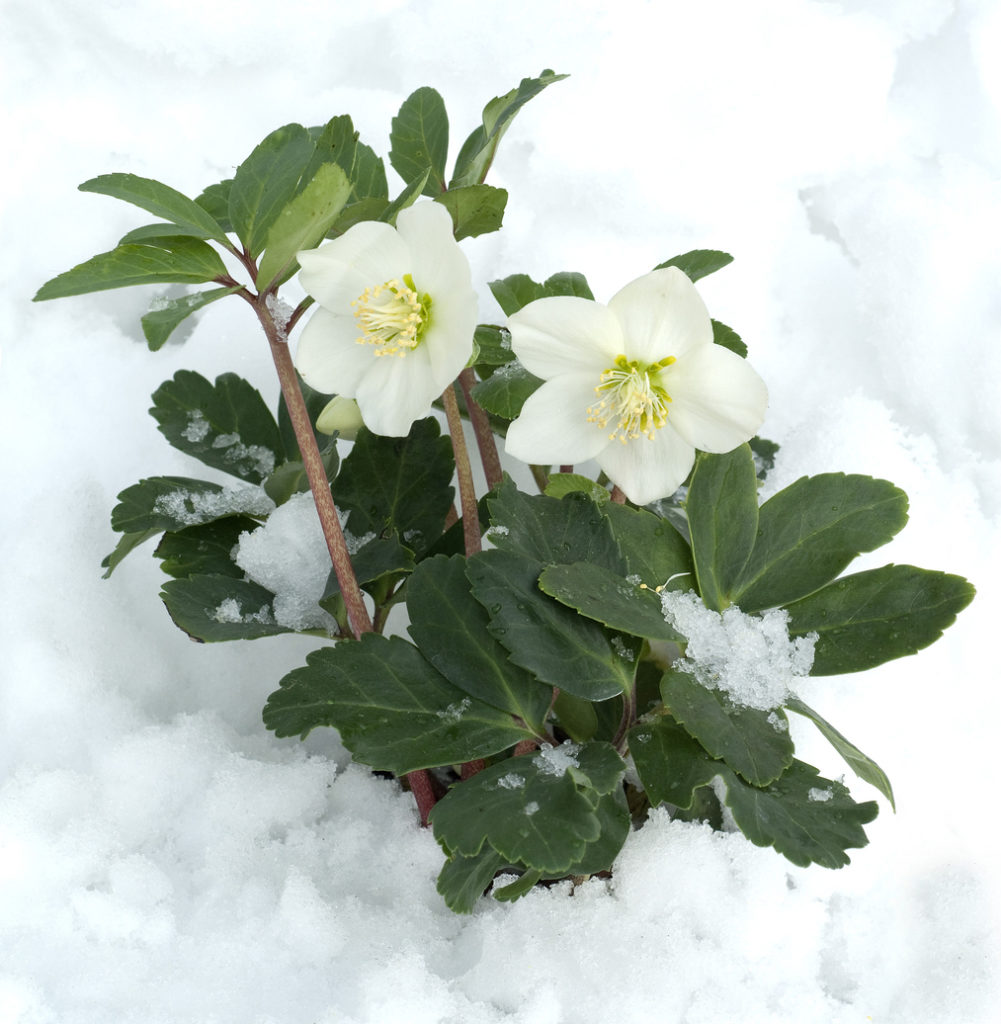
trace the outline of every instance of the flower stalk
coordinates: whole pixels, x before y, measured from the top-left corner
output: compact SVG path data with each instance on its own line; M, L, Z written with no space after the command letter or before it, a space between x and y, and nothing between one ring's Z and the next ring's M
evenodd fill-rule
M475 380L472 369L467 367L460 373L458 378L463 394L469 418L474 430L488 488L492 490L501 484L503 474L499 455L488 415L472 396L472 390Z
M478 511L471 467L455 391L454 384L447 387L442 394L442 398L450 433L459 487L465 549L467 557L480 551L482 547Z

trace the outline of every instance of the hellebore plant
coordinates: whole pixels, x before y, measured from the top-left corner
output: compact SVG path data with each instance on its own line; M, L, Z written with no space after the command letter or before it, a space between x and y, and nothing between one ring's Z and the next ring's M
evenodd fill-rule
M154 392L151 413L170 445L239 483L154 475L122 490L110 521L122 539L104 562L108 576L130 552L149 539L167 577L160 596L175 624L202 643L307 632L319 647L281 681L263 709L264 724L282 738L332 726L356 761L404 780L445 853L438 888L451 909L468 913L486 891L509 901L550 880L608 874L630 831L657 805L677 818L734 830L802 865L845 866L878 808L796 758L787 712L810 719L857 776L894 802L883 770L798 695L801 679L864 670L927 647L973 598L973 587L959 576L897 564L844 575L853 558L887 543L907 522L907 496L887 481L842 472L803 477L759 505L758 492L779 447L759 436L768 396L737 333L710 317L694 283L732 262L716 249L685 252L640 275L602 306L579 272L557 272L541 283L519 273L489 283L507 324L477 323L477 300L459 240L500 228L508 193L484 183L501 138L522 106L562 77L547 71L488 103L447 176L448 118L437 91L418 88L393 120L388 156L404 187L391 199L384 164L343 115L315 128L291 123L269 134L228 178L192 199L153 179L118 173L99 176L79 187L133 203L160 218L127 234L118 245L42 285L36 301L134 285L208 285L203 291L156 296L141 328L156 351L188 315L230 294L248 303L264 331L283 392L276 417L250 382L228 372L212 380L181 370ZM528 463L540 493L526 494L502 470L496 438L512 458ZM463 421L472 427L488 490L476 495ZM292 309L278 292L297 274L305 297ZM289 339L313 304L292 364Z

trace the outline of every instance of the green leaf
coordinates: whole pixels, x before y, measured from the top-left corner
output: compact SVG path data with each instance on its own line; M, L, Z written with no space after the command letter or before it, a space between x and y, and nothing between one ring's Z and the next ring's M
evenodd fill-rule
M479 324L476 328L474 335L474 342L478 354L476 360L477 365L490 366L501 366L514 360L515 356L511 349L510 332L505 328L492 325Z
M722 768L686 730L669 717L656 717L651 720L638 722L628 733L628 744L637 772L652 806L667 803L683 809L691 807L697 790L711 782Z
M559 272L550 276L543 284L544 296L573 296L593 300L594 296L583 274L576 272Z
M119 239L119 245L136 243L140 244L157 243L162 239L183 236L205 240L206 236L204 232L194 228L188 228L171 223L161 222L141 226L128 232Z
M447 156L449 132L448 120L443 99L437 91L429 87L422 87L413 92L403 103L397 115L392 120L390 136L391 147L389 155L390 163L404 181L411 182L428 168L431 173L423 193L433 196L445 191L445 163Z
M517 88L491 100L483 109L482 123L469 135L461 148L455 166L450 188L479 183L483 181L493 160L499 141L522 106L537 95L547 86L566 77L545 69L538 78L524 78Z
M495 888L491 891L494 899L500 902L512 902L527 894L544 876L544 872L534 869L527 870L514 882L499 888Z
M447 208L452 218L454 235L457 240L468 237L472 237L500 230L509 193L504 189L482 184L476 184L459 188L455 188L436 196L435 201Z
M192 638L204 642L217 642L241 639L254 639L291 632L288 628L277 624L274 615L272 592L248 580L236 579L229 575L195 575L168 581L163 585L160 595L174 623Z
M400 212L414 204L423 192L430 175L430 168L426 168L424 172L411 182L406 185L402 191L392 202L387 204L376 219L392 225L396 224L397 217Z
M509 317L529 303L546 295L545 286L532 280L527 274L514 274L502 279L495 280L488 283L491 292L505 314Z
M733 262L733 257L725 252L714 250L693 250L674 257L656 266L655 270L671 267L680 269L694 282L723 268Z
M299 190L301 178L315 151L315 144L307 129L298 124L288 124L269 134L238 167L229 191L229 215L235 231L251 257L256 259L264 248L269 230L281 212Z
M610 743L598 741L581 744L574 752L572 760L567 770L578 785L598 797L607 795L620 786L626 767L625 762ZM547 754L543 748L543 757ZM596 803L597 799L592 799L592 803Z
M304 738L312 729L326 725L338 729L343 743L359 762L400 775L415 770L489 757L533 735L517 724L512 717L469 696L453 686L426 661L415 647L399 637L368 633L357 642L345 642L309 653L306 665L285 676L278 691L271 694L264 709L264 724L280 737L299 735Z
M747 346L738 334L733 329L718 321L712 319L713 342L733 352L742 358L746 358L748 351Z
M553 565L543 570L539 580L541 590L576 611L613 629L648 639L668 641L681 641L685 639L668 624L663 614L659 595L649 588L632 583L600 566L585 562L568 565Z
M369 199L388 200L388 190L384 166L382 161L369 146L360 142L350 116L341 115L333 118L321 128L310 128L310 134L315 142L315 151L303 175L303 180L310 181L321 165L333 163L342 169L351 184L349 202L356 204Z
M477 383L472 390L473 399L489 413L508 419L515 419L520 413L525 401L542 385L543 381L526 370L519 361L514 360L496 369L487 380Z
M587 876L610 870L631 830L631 818L623 789L619 786L600 798L595 806L595 812L599 820L601 831L598 839L587 844L583 857L568 868L565 873L574 876Z
M441 535L454 492L451 483L454 465L450 439L441 436L437 421L429 417L415 422L406 438L380 436L361 428L336 480L334 494L338 507L352 511L347 526L356 537L371 532L380 535L395 530L405 544L420 558Z
M245 573L233 561L232 554L243 533L252 531L260 525L257 521L243 516L233 516L173 532L165 532L153 555L161 560L161 568L166 574L176 578L185 578L198 575L227 576L241 580Z
M787 701L787 708L812 720L821 733L832 745L858 777L877 788L889 801L895 811L895 804L891 784L886 774L876 763L853 744L819 714L798 698L794 697Z
M542 567L540 562L506 550L489 550L468 558L466 569L475 598L488 610L491 632L510 652L511 661L533 673L541 681L588 700L601 701L631 690L635 666L630 659L633 655L620 640L621 656L601 626L552 600L538 590L537 579Z
M80 191L102 194L131 203L204 238L212 238L226 245L230 244L223 228L203 206L170 187L156 180L126 173L111 173L92 178L78 187Z
M488 843L511 863L521 863L544 874L562 874L584 855L587 844L600 838L601 825L591 802L578 788L569 772L561 770L539 753L505 760L489 766L469 779L454 786L432 809L430 819L437 841L451 854L474 856Z
M636 576L649 587L690 590L694 573L691 550L687 542L668 521L644 509L636 509L629 506L610 503L603 508L610 521L616 541L626 560L629 573Z
M721 759L747 781L757 786L765 786L775 781L792 764L794 749L785 714L779 709L770 712L734 705L722 691L708 689L685 672L671 671L664 674L661 684L662 699L674 718L715 758Z
M866 846L868 840L862 827L877 817L878 807L875 802L856 803L842 784L820 777L816 768L796 760L776 782L763 789L742 782L730 771L720 772L727 789L725 802L732 812L735 822L747 838L757 846L772 846L794 864L805 868L813 862L833 870L851 862L845 850Z
M410 618L409 633L425 658L454 685L470 695L519 717L540 735L552 697L552 689L542 685L530 674L509 660L507 651L488 631L489 619L485 610L473 597L465 571L466 559L459 555L448 558L440 556L422 561L407 583L407 605Z
M355 538L347 537L352 567L359 585L363 587L375 583L386 576L401 575L412 573L416 565L413 552L402 544L395 532L386 537L372 537L355 550L351 550L360 542ZM341 593L335 570L330 571L324 593L319 602L324 609L334 614L337 605L332 599L339 599Z
M812 675L819 676L861 671L913 653L933 643L975 596L975 588L962 577L906 565L891 565L843 577L807 597L788 606L790 637L818 632Z
M296 379L303 397L317 443L322 453L325 447L331 444L331 437L316 430L316 420L329 403L331 396L314 389L303 380L296 371ZM278 407L278 423L286 458L290 460L300 460L300 452L294 428L283 396L280 396Z
M162 299L154 300L149 312L141 318L141 325L150 350L157 351L164 345L170 335L183 320L196 311L213 302L240 289L239 284L229 287L213 289L174 299Z
M561 727L571 739L577 742L584 742L595 737L598 730L598 719L593 703L560 690L555 700L553 709Z
M350 193L350 184L343 170L335 164L329 163L319 167L310 181L283 208L268 230L256 282L259 293L292 277L298 268L295 256L299 251L313 249L320 243L343 209Z
M699 590L706 607L720 612L731 604L731 593L754 546L758 525L757 487L753 458L748 444L744 444L725 455L698 453L685 505L692 538L692 550Z
M832 473L800 478L767 501L759 510L758 533L753 549L730 595L745 613L784 605L806 596L838 576L859 553L871 551L889 541L907 522L907 498L904 492L887 481L866 476Z
M755 435L748 443L755 458L756 471L759 481L764 480L767 475L774 467L776 456L780 447L777 443Z
M194 371L180 370L154 392L150 411L160 430L172 446L210 466L255 484L262 483L282 460L283 448L277 424L259 392L244 379L230 372L217 377L214 384Z
M117 532L134 533L145 531L173 531L234 515L245 514L255 516L266 515L273 510L273 505L259 488L249 486L230 490L206 481L181 477L164 476L145 479L118 494L119 503L111 512L111 528Z
M196 203L212 216L215 221L227 232L233 232L233 226L229 218L229 197L233 179L227 179L221 182L208 186L195 200Z
M282 463L276 468L263 483L263 489L276 506L284 504L292 495L305 492L310 489L309 479L303 463L299 458ZM320 453L328 481L332 480L336 475L339 464L339 457L335 437L321 438L320 445Z
M490 539L497 548L519 554L542 563L553 564L570 564L576 562L592 562L625 577L627 570L604 510L583 494L574 493L561 500L541 495L528 495L520 491L506 474L503 481L487 500L492 524Z
M456 913L471 913L476 904L505 862L503 857L489 845L485 845L478 854L471 856L455 855L446 861L439 874L436 887L449 909Z
M131 533L126 533L121 537L113 551L102 560L101 566L107 570L101 577L105 579L109 578L117 566L123 561L125 557L148 540L160 533L159 529L155 528Z
M610 494L608 490L584 475L572 473L554 473L549 476L544 494L549 497L560 499L571 493L582 492L599 505L606 506L610 501ZM607 515L608 508L603 508Z
M95 256L45 283L34 296L34 302L123 287L162 283L197 284L219 280L228 274L218 254L205 242L191 237L173 236L157 240L157 244L129 244Z

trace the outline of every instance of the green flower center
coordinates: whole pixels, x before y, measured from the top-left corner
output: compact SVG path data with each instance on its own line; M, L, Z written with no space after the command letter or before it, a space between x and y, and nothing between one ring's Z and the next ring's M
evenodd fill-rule
M601 374L600 383L594 388L599 400L588 408L587 420L605 430L610 422L615 424L609 439L625 442L643 437L654 439L656 431L667 424L668 406L672 399L660 381L660 372L675 362L675 357L669 356L653 365L635 361L628 361L623 354L615 358L615 365Z
M430 322L431 297L426 293L418 294L412 275L406 274L401 281L396 278L366 289L364 293L352 302L355 317L362 332L356 340L360 344L376 345L375 356L396 355L402 357L420 344Z

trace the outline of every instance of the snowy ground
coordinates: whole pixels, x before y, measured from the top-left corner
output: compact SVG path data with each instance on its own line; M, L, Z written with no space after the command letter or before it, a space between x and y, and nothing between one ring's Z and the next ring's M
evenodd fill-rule
M400 2L172 3L3 0L0 21L6 151L0 314L0 420L4 476L0 650L0 1017L3 1024L496 1024L675 1023L988 1024L999 1019L999 850L993 820L998 680L995 659L1001 540L1001 253L1001 7L990 0L727 0L600 3L511 0L503 5ZM385 155L390 117L412 88L433 84L445 97L459 143L486 100L547 67L573 75L531 102L512 127L490 180L512 192L504 232L466 243L486 320L498 315L484 282L514 272L585 271L599 299L673 254L697 247L728 248L738 260L702 287L713 314L742 333L772 394L765 434L783 444L773 488L808 473L840 469L888 477L910 493L912 522L891 547L869 556L965 574L980 596L933 649L860 676L817 680L803 696L887 769L899 801L868 829L872 842L841 872L796 869L771 851L657 816L626 844L612 882L538 892L510 907L484 901L472 918L451 916L433 890L441 855L396 787L349 766L333 735L278 742L259 723L264 697L314 644L297 638L200 648L172 627L157 598L158 568L141 552L102 582L97 564L115 542L107 521L116 492L145 475L194 470L163 442L146 412L150 393L179 368L239 372L276 397L265 344L241 303L210 307L188 343L150 355L138 336L149 293L138 288L31 307L39 283L111 244L145 215L74 187L95 174L119 169L161 178L189 194L222 177L274 126L352 113L364 139ZM800 756L837 775L844 771L833 752L804 733Z

